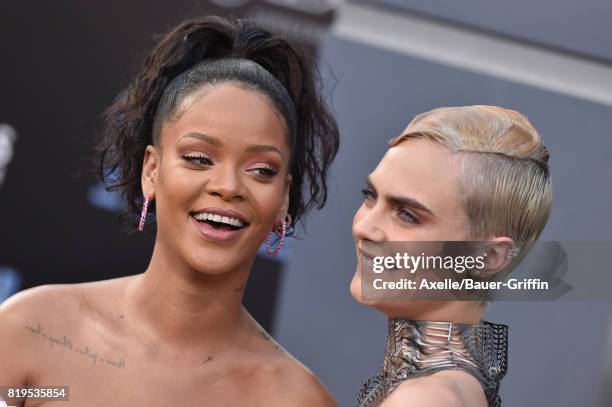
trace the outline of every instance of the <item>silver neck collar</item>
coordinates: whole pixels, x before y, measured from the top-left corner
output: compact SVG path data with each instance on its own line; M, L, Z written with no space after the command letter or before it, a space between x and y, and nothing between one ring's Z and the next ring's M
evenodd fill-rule
M389 319L388 336L383 367L380 372L365 383L358 399L357 407L371 407L379 405L385 397L405 380L431 374L443 370L463 370L473 375L481 383L490 406L498 406L502 404L498 395L500 381L507 371L507 326L484 321L476 325L460 324L445 322L420 321L397 319Z

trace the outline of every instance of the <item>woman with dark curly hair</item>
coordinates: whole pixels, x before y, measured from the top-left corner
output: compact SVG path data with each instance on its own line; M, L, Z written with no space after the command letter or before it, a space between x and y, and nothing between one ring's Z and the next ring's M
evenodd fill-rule
M166 35L148 57L141 72L106 112L106 125L97 149L101 174L111 189L120 191L128 202L128 216L135 215L140 230L155 227L156 237L150 264L144 273L111 280L71 285L48 285L24 291L5 302L0 309L0 361L0 385L69 386L69 405L86 406L116 405L301 406L335 406L333 399L311 372L288 354L260 327L242 306L242 294L259 247L266 241L268 255L275 256L293 227L310 208L323 206L327 197L326 174L339 146L337 125L317 93L315 72L290 43L245 21L207 17L180 24Z

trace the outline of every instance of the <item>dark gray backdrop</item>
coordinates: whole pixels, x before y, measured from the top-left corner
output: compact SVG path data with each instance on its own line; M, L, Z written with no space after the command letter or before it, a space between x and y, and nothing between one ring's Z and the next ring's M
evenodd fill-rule
M612 173L612 107L482 75L349 41L332 34L327 38L322 51L322 66L331 68L337 79L333 98L343 137L342 149L334 168L334 189L329 206L309 222L308 238L296 246L286 274L277 316L278 338L299 358L306 361L332 390L343 407L351 405L364 379L380 369L386 331L385 319L375 312L355 304L347 291L355 266L354 248L350 232L352 217L360 202L364 178L375 166L386 150L386 141L403 129L414 115L438 106L478 104L496 104L524 112L539 130L550 150L554 189L553 211L542 240L611 240L612 233L610 177ZM510 325L509 373L502 383L502 398L506 406L591 406L604 405L600 398L605 385L603 373L610 309L609 303L555 303L495 303L488 309L487 319ZM460 22L484 26L483 36L489 36L494 29L528 43L535 42L554 49L565 48L571 53L606 58L612 55L612 5L597 0L584 2L556 1L497 3L476 0L463 2L424 2L407 0L386 2Z

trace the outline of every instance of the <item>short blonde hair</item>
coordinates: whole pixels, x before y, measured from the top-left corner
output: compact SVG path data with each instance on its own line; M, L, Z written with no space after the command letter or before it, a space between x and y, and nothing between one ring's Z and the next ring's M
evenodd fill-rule
M525 116L515 111L493 106L475 106L438 108L415 117L401 134L390 141L389 148L411 138L425 138L443 145L455 153L461 168L460 187L462 203L469 221L469 240L483 239L488 236L510 236L520 251L517 260L525 255L543 230L549 216L552 200L552 188L548 165L549 154L538 133Z

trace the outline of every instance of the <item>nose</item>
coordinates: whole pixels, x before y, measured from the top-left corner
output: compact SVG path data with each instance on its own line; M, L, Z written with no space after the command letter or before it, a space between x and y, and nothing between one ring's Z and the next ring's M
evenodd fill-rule
M383 227L382 211L377 208L378 207L368 208L364 203L358 210L355 215L353 223L353 233L355 240L360 241L382 242L386 240L386 236Z
M240 200L244 199L243 186L238 170L235 169L228 165L224 166L217 165L214 169L209 170L210 177L205 186L206 192L213 196L217 196L226 201Z

